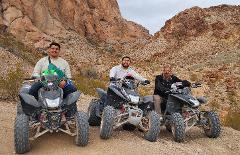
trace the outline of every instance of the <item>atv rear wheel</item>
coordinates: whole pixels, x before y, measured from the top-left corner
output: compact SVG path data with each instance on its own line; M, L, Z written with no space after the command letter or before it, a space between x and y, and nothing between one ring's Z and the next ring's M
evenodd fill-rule
M208 112L206 112L205 111L204 116L207 120L207 125L204 125L203 128L206 135L210 138L216 138L220 135L221 129L221 127L219 117L217 113L212 111Z
M147 132L145 133L144 138L149 141L154 142L156 141L159 135L160 131L160 118L158 114L154 111L151 111L148 116L148 121L149 119L148 124L149 128Z
M82 112L76 112L75 116L76 122L76 132L77 134L75 138L75 144L78 146L86 146L88 144L89 136L89 128L88 117L86 113Z
M174 141L179 142L180 142L184 141L185 135L185 127L184 120L181 114L179 113L172 113L171 116L171 121L170 119L171 125L171 130L173 135Z
M30 150L29 133L29 117L25 114L20 114L16 116L14 127L14 136L15 152L18 154L22 154L28 152Z
M100 127L100 137L103 139L109 139L112 134L114 122L115 113L115 109L111 106L106 106L103 111L101 124Z
M89 119L88 118L89 125L94 126L99 126L101 123L101 118L97 116L96 115L96 109L98 106L98 100L92 100L89 105L88 109L88 113Z

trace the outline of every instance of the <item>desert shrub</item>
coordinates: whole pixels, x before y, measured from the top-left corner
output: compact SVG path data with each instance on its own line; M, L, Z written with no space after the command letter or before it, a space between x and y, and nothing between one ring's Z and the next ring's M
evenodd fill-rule
M218 111L220 108L220 106L217 100L215 99L211 101L210 100L209 105L213 110Z
M20 65L17 65L15 69L11 69L7 74L5 77L1 76L0 77L0 87L1 93L0 98L5 99L10 99L12 100L17 98L19 89L22 83L22 76L23 78L25 74L23 70L22 70Z
M228 114L225 119L225 125L228 126L229 126L235 129L240 130L240 105L237 99L237 95L236 91L231 91L227 92L228 99L230 102L231 107L229 111L228 110Z
M225 125L233 128L237 130L240 130L240 108L236 109L238 108L234 109L236 108L233 109L229 111L227 116L225 120L226 120L225 123Z
M80 73L81 75L87 78L98 79L99 77L97 72L95 68L91 67L88 67L88 68L81 70Z
M95 79L84 76L80 74L75 77L74 76L75 82L76 87L77 85L78 90L79 90L85 94L91 95L93 96L97 96L96 89L97 88L101 88L106 90L106 86L107 82L103 81L104 80Z
M197 74L191 73L190 76L190 80L196 82L194 81L199 81L199 78Z

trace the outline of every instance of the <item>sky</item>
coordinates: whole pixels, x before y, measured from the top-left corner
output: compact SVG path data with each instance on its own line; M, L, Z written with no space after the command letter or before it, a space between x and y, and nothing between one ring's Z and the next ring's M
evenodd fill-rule
M240 5L240 0L117 0L119 5L122 16L126 19L137 23L142 25L149 30L150 34L153 34L161 29L164 25L166 20L170 19L171 18L178 13L188 8L190 8L194 6L198 6L203 8L207 8L211 6L214 6L222 4L239 5Z

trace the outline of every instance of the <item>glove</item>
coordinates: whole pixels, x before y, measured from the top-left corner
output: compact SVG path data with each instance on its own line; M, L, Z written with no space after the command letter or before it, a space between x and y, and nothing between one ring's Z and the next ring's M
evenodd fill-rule
M144 83L144 85L150 84L150 81L149 80L145 80Z
M183 86L186 87L190 87L191 85L191 83L189 81L185 80L183 80L182 83Z

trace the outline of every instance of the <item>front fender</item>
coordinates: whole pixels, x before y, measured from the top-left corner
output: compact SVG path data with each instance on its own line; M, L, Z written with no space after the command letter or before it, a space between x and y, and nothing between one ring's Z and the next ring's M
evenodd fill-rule
M66 97L66 105L70 105L76 102L78 101L76 100L78 100L80 96L80 92L78 91L76 91L70 94Z
M38 102L35 98L35 97L29 94L24 93L20 93L19 96L24 102L28 104L37 108L41 107L40 106Z

